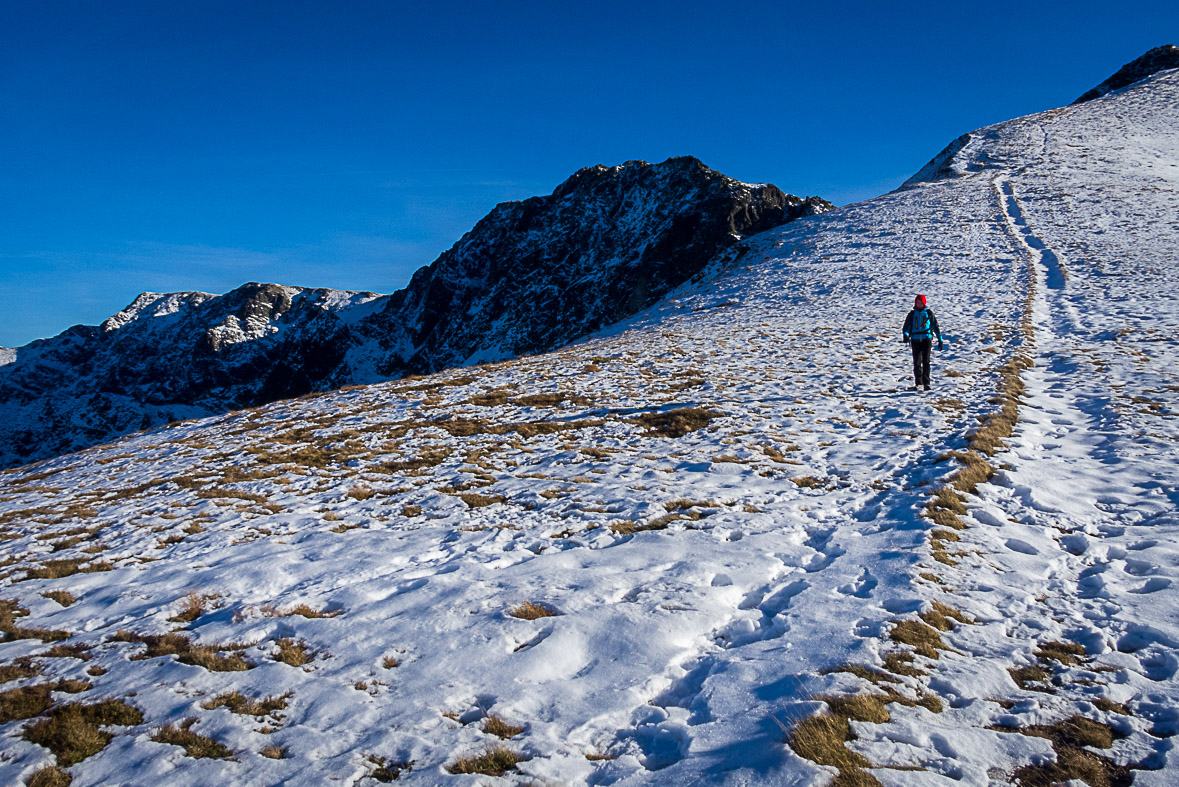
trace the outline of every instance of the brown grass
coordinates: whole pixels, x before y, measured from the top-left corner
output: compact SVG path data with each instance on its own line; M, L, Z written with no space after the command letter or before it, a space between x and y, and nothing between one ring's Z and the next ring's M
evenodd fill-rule
M1015 776L1024 787L1048 787L1071 780L1079 780L1093 787L1112 787L1131 784L1132 775L1129 767L1119 765L1107 758L1089 751L1085 747L1109 749L1115 738L1121 737L1110 726L1078 715L1049 725L1035 725L1019 728L1010 728L1006 731L1049 739L1056 754L1056 762L1027 766L1016 770Z
M64 607L68 607L78 600L68 591L60 590L42 592L40 595L54 601Z
M1051 680L1052 674L1049 670L1039 666L1028 666L1019 668L1010 668L1008 671L1015 683L1024 690L1043 692L1050 692L1051 689L1039 684L1046 684Z
M309 663L314 659L316 654L312 651L307 643L287 637L276 640L275 644L278 650L272 655L276 661L295 667L300 667Z
M179 662L218 672L249 670L255 666L236 653L228 656L219 655L221 651L244 649L245 645L237 643L229 643L200 645L192 643L185 635L176 632L160 635L140 635L124 630L118 632L110 641L140 643L146 645L146 650L137 656L133 656L131 660L140 660L175 654Z
M907 619L896 623L890 633L890 638L895 642L911 646L918 655L933 659L939 659L939 651L949 649L935 629L918 620Z
M510 771L514 770L517 764L529 758L505 746L492 746L479 753L458 758L454 763L447 767L448 772L454 774L480 774L494 776L501 776Z
M47 651L38 655L43 657L60 658L75 658L84 661L89 661L92 657L90 652L91 648L84 643L76 643L72 644L59 644L52 647Z
M412 762L401 761L375 755L369 755L368 759L376 767L367 775L380 783L388 783L398 780L403 773L412 771Z
M1042 642L1034 654L1038 657L1045 660L1053 660L1063 665L1068 666L1079 663L1086 655L1086 651L1084 647L1076 643L1054 641Z
M845 743L853 739L848 719L840 716L824 713L804 719L790 732L788 743L799 756L817 763L838 768L841 772L845 770L858 770L872 765L865 757L846 748Z
M826 483L825 479L820 478L813 476L804 476L796 478L789 479L797 486L801 488L820 488L824 487Z
M109 562L101 561L88 563L86 559L80 558L58 559L46 561L39 567L28 570L23 580L40 579L59 579L82 573L93 573L113 570L113 566Z
M342 610L317 610L304 603L302 603L284 611L276 607L269 605L264 605L260 608L264 617L282 617L299 616L310 619L333 618L342 614Z
M530 602L525 602L510 610L509 615L516 618L527 620L533 620L541 618L558 616L559 612L547 605Z
M0 724L18 720L27 719L39 715L50 708L52 704L51 694L53 687L47 684L42 684L7 690L0 693Z
M279 696L273 695L258 699L252 699L236 691L229 691L216 696L202 703L201 707L207 710L225 708L233 713L241 715L260 716L272 715L278 718L278 713L287 707L290 692Z
M55 756L59 766L69 767L103 750L113 736L99 728L106 726L131 726L143 723L142 712L120 700L108 699L91 704L71 703L53 708L46 717L24 729L22 736L25 740L49 749Z
M940 631L952 631L955 627L954 621L965 624L974 624L973 619L963 613L940 602L935 601L931 604L931 609L918 614L920 618L928 625Z
M173 622L192 622L196 620L204 614L205 608L206 598L193 592L189 592L185 597L180 612L167 620Z
M28 656L15 659L12 664L8 664L0 665L0 684L6 683L11 681L34 677L41 674L41 667Z
M69 787L72 781L72 777L69 772L54 766L47 765L37 770L25 780L26 787Z
M508 723L501 718L493 714L488 714L482 729L485 733L493 735L505 740L513 737L523 732L525 727Z
M233 752L221 743L192 731L192 726L197 722L196 718L191 717L184 720L178 725L167 724L156 728L151 737L153 741L182 747L185 751L186 756L193 758L226 759L232 758Z
M28 610L19 606L16 601L0 599L0 631L3 635L3 641L9 641L21 639L38 639L44 642L58 641L70 638L69 632L58 630L41 629L20 627L16 625L16 618L28 616Z
M471 492L464 492L457 495L469 508L479 508L506 502L506 497L497 494L487 495Z
M644 428L646 436L678 438L707 426L711 421L724 415L723 413L698 407L682 407L661 412L640 414L631 421Z
M289 756L288 748L285 746L270 744L259 750L259 754L264 757L271 759L285 759Z

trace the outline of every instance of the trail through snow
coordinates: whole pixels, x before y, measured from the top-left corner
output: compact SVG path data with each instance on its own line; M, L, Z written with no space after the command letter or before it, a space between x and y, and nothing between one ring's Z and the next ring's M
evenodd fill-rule
M1062 755L1036 728L1078 715L1118 733L1108 748L1083 750L1133 775L1134 784L1175 784L1179 770L1170 737L1179 731L1179 480L1175 330L1179 327L1178 72L1095 101L978 130L942 163L955 174L751 237L711 271L644 314L557 353L308 397L158 430L0 475L1 783L18 783L44 764L67 764L75 784L370 784L395 772L400 783L812 785L829 782L836 769L799 755L786 736L841 695L889 693L888 720L852 721L847 749L865 757L864 773L886 785L1001 785ZM929 505L954 476L995 401L997 380L1025 354L1019 421L989 480L966 495L961 531L934 524ZM142 723L108 726L109 743L73 761L29 732L55 711L15 706L32 694L59 708L116 697L142 712ZM898 330L915 292L926 292L946 334L930 394L908 391L911 365ZM463 758L502 745L522 759L502 777L454 775ZM160 734L161 725L183 725L231 750L233 758L196 758ZM904 640L925 621L938 623L938 650Z

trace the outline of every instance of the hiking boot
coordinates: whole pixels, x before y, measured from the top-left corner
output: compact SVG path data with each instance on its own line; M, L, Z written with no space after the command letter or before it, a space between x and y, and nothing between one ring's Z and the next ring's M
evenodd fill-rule
M924 391L929 392L931 389L930 385L926 384L928 385L924 385Z

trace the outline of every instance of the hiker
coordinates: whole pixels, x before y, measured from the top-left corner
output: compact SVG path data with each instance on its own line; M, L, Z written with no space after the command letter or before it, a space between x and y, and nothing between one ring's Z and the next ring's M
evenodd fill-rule
M914 308L908 314L903 325L903 342L911 345L913 360L914 382L913 390L917 390L923 386L925 391L930 391L930 360L933 336L937 337L939 351L943 350L943 344L937 320L932 311L927 308L926 296L920 294L915 297Z

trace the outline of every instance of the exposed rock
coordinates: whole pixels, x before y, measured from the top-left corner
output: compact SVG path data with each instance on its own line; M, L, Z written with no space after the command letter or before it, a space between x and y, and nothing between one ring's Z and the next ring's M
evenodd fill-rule
M1126 87L1160 71L1179 67L1179 46L1171 44L1154 48L1122 67L1110 77L1100 84L1082 95L1073 103L1078 104L1098 98L1112 91Z

